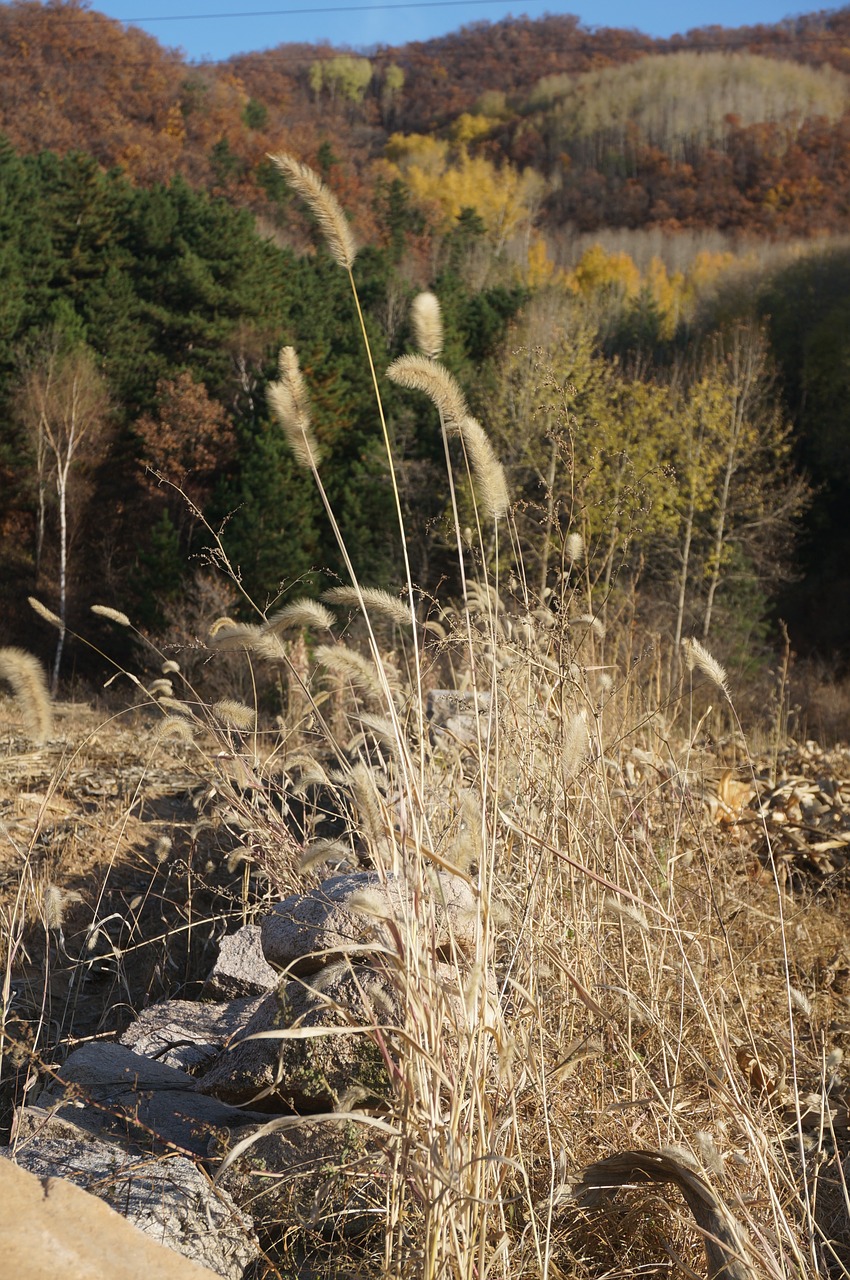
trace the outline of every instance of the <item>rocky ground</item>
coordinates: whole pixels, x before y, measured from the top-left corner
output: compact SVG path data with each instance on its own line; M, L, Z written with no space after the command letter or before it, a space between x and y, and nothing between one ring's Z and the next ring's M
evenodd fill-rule
M326 1273L328 1243L345 1239L356 1253L381 1221L388 1153L400 1137L392 1115L392 1077L407 1000L394 921L420 910L404 884L352 865L308 876L298 892L286 894L244 856L237 824L183 740L154 734L155 723L144 709L116 716L82 705L59 705L52 739L35 749L18 729L13 704L0 702L0 902L5 936L2 1076L0 1090L3 1154L41 1179L61 1177L92 1193L160 1243L225 1277ZM850 752L794 744L746 769L736 752L715 747L685 784L703 819L734 852L739 898L757 908L776 871L790 905L805 903L806 924L793 965L802 999L833 1048L850 1037L850 952L846 944L850 834ZM475 891L471 882L433 866L427 888L437 906L439 963L424 1001L440 1007L447 1029L462 1019L464 985L474 964ZM616 789L637 820L650 826L659 791L681 796L682 782L663 760L634 749L620 760ZM787 1107L792 1093L781 1054L766 1051L738 1062L748 1084ZM840 1143L849 1123L846 1100L816 1097L807 1104L818 1125L826 1118ZM692 1174L676 1166L670 1174L699 1218ZM499 1000L499 975L487 973L488 999ZM622 1162L605 1177L622 1180L635 1170Z

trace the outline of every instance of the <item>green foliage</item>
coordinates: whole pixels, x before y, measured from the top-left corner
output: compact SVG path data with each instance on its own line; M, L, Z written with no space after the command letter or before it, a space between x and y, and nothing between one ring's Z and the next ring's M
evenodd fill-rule
M234 153L227 138L223 136L215 143L210 152L210 167L218 186L226 188L243 174L246 168L244 161Z
M264 103L254 98L250 98L245 106L243 114L243 120L247 127L253 130L260 130L265 128L268 122L268 109Z
M360 104L373 77L373 68L368 59L346 55L341 55L328 59L314 61L310 66L308 75L310 87L317 96L325 92L333 103L338 99L349 104Z
M542 298L528 313L500 362L491 423L520 505L516 516L529 570L540 591L557 586L569 533L580 533L585 547L583 588L603 613L641 584L640 606L653 624L677 639L696 632L703 640L718 633L730 638L760 635L769 600L790 569L789 546L807 494L791 467L789 425L777 407L764 335L758 328L736 327L708 343L703 357L662 376L644 362L640 375L605 357L583 304L556 307Z

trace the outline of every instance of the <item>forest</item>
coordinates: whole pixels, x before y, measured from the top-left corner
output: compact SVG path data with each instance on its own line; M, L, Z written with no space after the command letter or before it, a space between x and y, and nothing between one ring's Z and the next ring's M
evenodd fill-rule
M314 166L353 217L365 328L383 366L411 348L409 302L424 287L439 297L446 331L444 358L502 457L540 599L564 576L569 535L584 539L587 608L607 619L636 619L652 634L711 642L732 666L767 662L786 623L794 650L842 673L850 622L832 606L848 589L850 278L850 10L816 14L773 26L702 29L668 42L555 17L476 24L441 40L362 52L288 45L203 67L78 3L21 1L0 8L0 227L4 288L0 334L0 567L7 597L0 638L53 656L53 636L25 603L36 594L73 626L96 600L121 603L152 634L183 643L207 612L269 608L293 590L319 592L343 571L314 489L294 461L265 399L281 345L294 346L310 384L328 495L365 582L393 586L403 580L396 522L356 313L315 224L269 156L284 149ZM449 501L435 417L384 383L416 583L429 592L458 572L446 522ZM61 674L86 676L86 659L70 644Z
M639 1275L741 1280L850 1277L850 609L850 8L755 27L706 27L666 41L555 16L479 23L432 42L358 49L287 44L204 66L75 0L0 3L0 1075L0 1228L13 1271L105 1275L119 1256L76 1204L65 1237L56 1197L84 1188L138 1227L121 1274L176 1275L164 1259L134 1268L135 1248L156 1242L230 1280L597 1280Z

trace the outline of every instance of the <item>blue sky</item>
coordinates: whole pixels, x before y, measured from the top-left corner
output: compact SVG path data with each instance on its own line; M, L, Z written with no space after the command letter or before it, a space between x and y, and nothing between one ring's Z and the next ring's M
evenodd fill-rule
M320 42L362 48L378 43L395 45L448 33L463 25L482 20L496 21L510 15L577 14L586 25L636 28L651 35L664 36L711 24L730 26L777 21L801 9L788 9L787 0L682 0L677 5L661 0L521 0L512 4L497 0L418 3L384 0L372 6L360 0L218 0L95 0L91 7L114 18L143 27L165 45L180 48L189 60L221 60L235 53L259 50L297 41Z

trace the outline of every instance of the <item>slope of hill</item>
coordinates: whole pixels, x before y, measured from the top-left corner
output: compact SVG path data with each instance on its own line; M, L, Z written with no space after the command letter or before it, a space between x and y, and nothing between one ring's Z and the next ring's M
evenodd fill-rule
M328 171L330 143L338 160L332 181L357 208L368 208L375 164L392 133L441 133L500 164L533 165L553 189L541 212L542 225L717 226L780 235L828 231L842 225L850 196L849 129L842 69L850 69L850 17L847 9L771 26L702 29L671 41L654 40L633 31L585 28L572 16L479 23L438 40L376 50L369 59L307 45L287 45L208 66L191 66L144 34L82 7L78 0L47 6L24 0L0 8L0 49L5 73L0 89L0 129L20 152L86 150L104 167L119 166L135 184L165 181L175 175L257 209L274 210L280 191L264 157L271 150L289 148ZM689 85L689 110L650 125L643 102L669 98L672 83ZM831 68L823 74L780 69L789 62ZM793 113L777 109L777 95L793 97ZM753 92L728 92L735 77ZM694 75L694 54L707 55ZM715 120L710 130L694 121Z

